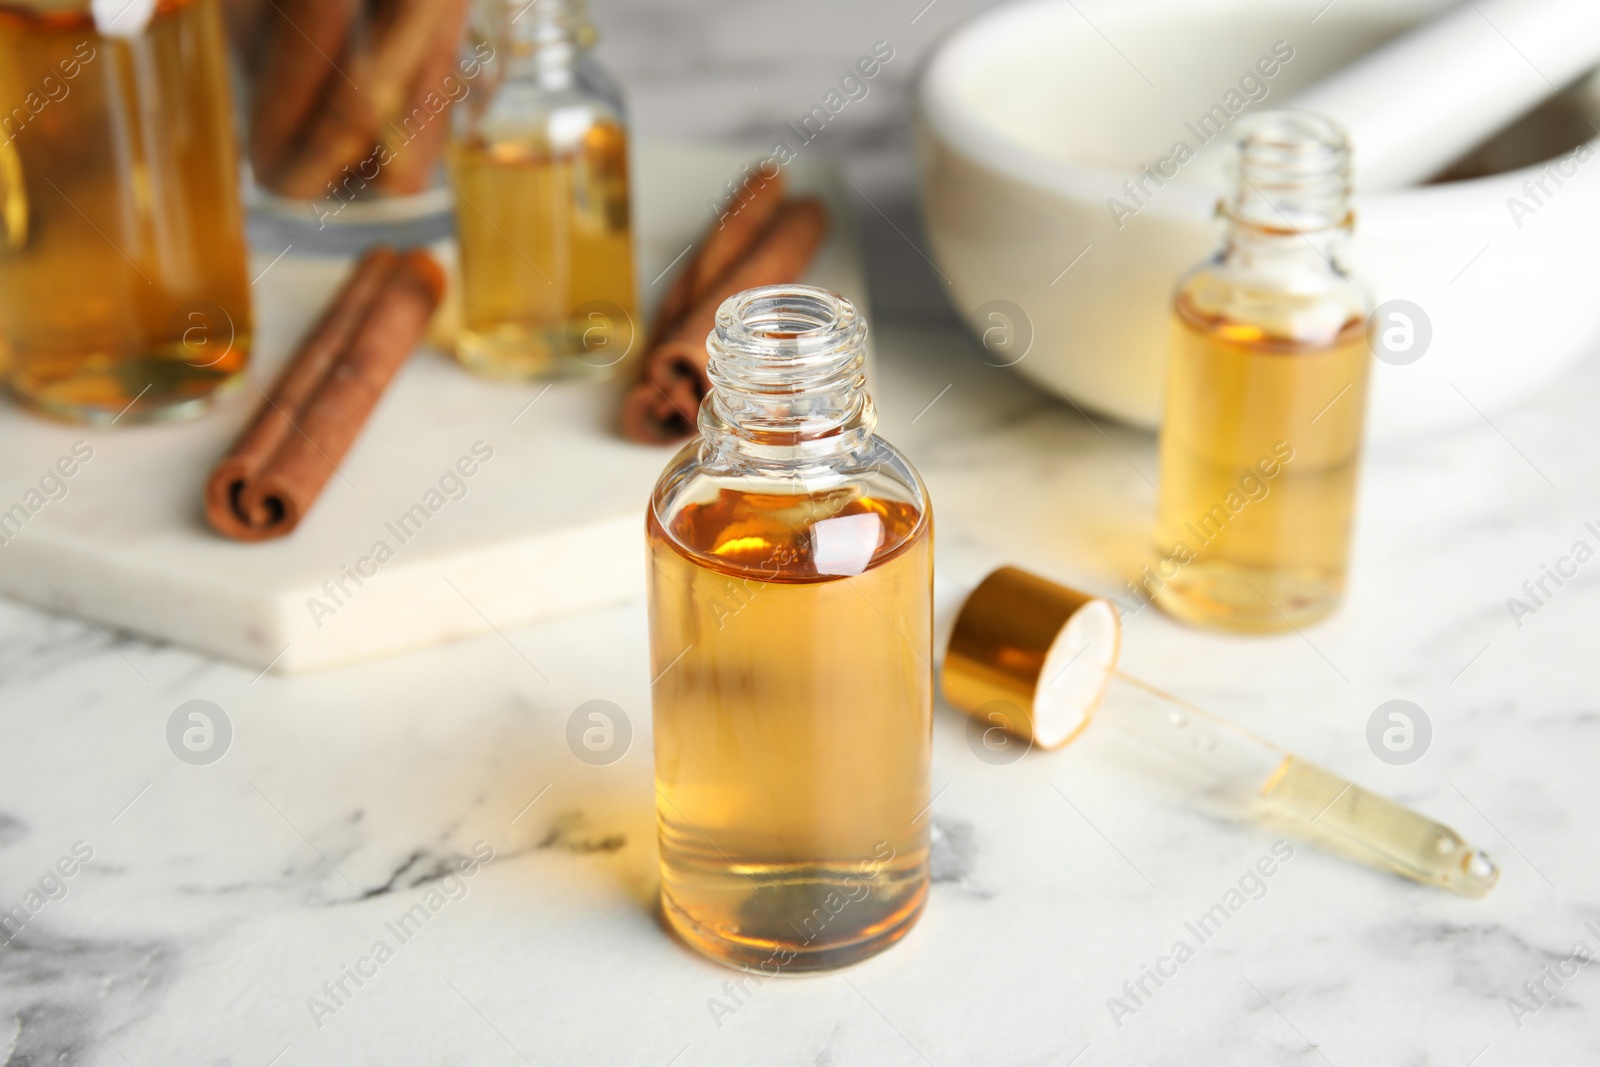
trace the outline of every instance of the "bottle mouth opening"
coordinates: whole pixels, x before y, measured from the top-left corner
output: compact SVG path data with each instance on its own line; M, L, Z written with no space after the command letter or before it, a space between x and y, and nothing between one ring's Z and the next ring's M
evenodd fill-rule
M801 366L828 362L857 350L865 333L865 324L855 306L843 296L817 287L798 285L777 285L748 290L729 298L718 310L714 345L729 356L754 358L777 365Z
M1348 153L1348 139L1343 129L1331 119L1314 112L1299 110L1281 109L1256 113L1242 120L1240 126L1240 143L1246 152L1258 152L1269 155L1303 156L1320 152Z
M769 297L748 301L736 310L741 325L753 336L769 340L798 339L833 330L840 322L840 313L837 307L807 294L790 299Z
M707 340L707 371L713 387L701 412L701 427L725 425L739 437L765 444L788 446L845 435L854 429L870 435L874 417L865 392L865 343L868 325L853 303L841 295L818 287L788 284L749 289L726 300L718 310L716 326Z
M498 19L500 31L510 38L512 43L524 48L555 47L570 45L586 48L596 44L597 32L588 15L586 0L501 0L494 16Z

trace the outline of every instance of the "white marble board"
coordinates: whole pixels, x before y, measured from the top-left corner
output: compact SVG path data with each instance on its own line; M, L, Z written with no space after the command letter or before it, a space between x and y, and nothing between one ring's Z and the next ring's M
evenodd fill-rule
M0 592L34 605L265 668L295 673L630 599L642 587L642 511L651 486L675 448L635 445L616 434L619 386L516 384L474 378L436 350L423 349L403 369L305 522L288 538L257 544L236 544L210 532L199 509L204 479L262 396L249 388L198 422L96 430L52 424L10 407L0 410L0 512L21 501L61 457L93 450L65 484L65 495L46 503L0 545ZM673 276L668 269L710 220L709 203L750 157L733 150L644 143L635 160L639 280L643 305L652 307ZM348 268L348 261L256 248L257 346L250 377L265 390ZM793 190L821 195L830 206L834 229L806 279L865 301L865 282L846 189L830 162L819 156L797 160L786 170ZM493 455L448 495L425 496L473 448ZM381 540L394 554L358 586L348 573ZM397 527L399 517L420 502L431 508L425 525Z

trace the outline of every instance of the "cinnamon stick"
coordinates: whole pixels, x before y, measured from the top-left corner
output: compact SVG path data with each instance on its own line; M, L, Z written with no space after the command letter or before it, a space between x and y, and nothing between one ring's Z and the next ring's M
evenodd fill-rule
M694 413L712 386L707 373L706 337L715 326L717 310L725 300L745 289L794 281L801 277L826 236L828 224L827 210L819 199L809 197L785 203L771 224L742 258L695 301L694 305L668 333L666 339L647 354L643 380L631 388L623 406L621 427L625 437L645 443L662 444L691 435L695 431Z
M620 422L626 437L645 444L665 444L690 436L695 432L698 402L688 381L664 391L652 381L644 380L631 387L624 396Z
M323 195L328 181L338 178L345 166L359 163L382 139L382 125L398 116L419 70L440 47L456 48L465 16L465 0L395 0L383 8L382 16L372 28L372 41L366 48L346 53L345 76L331 83L322 109L309 128L296 155L276 175L275 188L284 195L308 199Z
M271 394L229 454L217 465L205 488L205 514L210 526L227 537L252 541L284 536L293 530L310 509L354 441L384 391L422 333L443 292L446 276L430 255L420 249L401 253L379 248L365 255L329 310L310 333Z
M708 230L676 277L661 303L644 351L649 352L665 339L702 294L706 292L742 258L771 222L783 204L786 184L781 171L770 178L753 175L730 197L716 223Z
M361 0L280 0L266 17L274 22L257 77L249 130L249 155L257 178L265 184L271 184L289 156L332 80L342 78L334 65L343 52L361 5Z
M271 40L272 33L266 29L269 12L275 21L279 13L271 8L265 0L223 0L222 4L225 28L230 42L234 47L245 73L253 80L259 72L265 50L259 46L263 40Z
M425 190L443 153L452 122L450 97L446 90L459 57L453 37L444 47L436 47L424 60L407 91L398 114L391 117L379 138L391 154L389 162L379 171L376 183L380 189L393 194L408 195ZM428 105L430 96L439 109L436 114Z

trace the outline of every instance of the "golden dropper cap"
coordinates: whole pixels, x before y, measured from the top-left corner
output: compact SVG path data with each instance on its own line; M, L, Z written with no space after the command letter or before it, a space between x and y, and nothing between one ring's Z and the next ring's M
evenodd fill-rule
M975 588L961 608L950 637L942 673L944 695L951 704L989 724L1048 750L1063 746L1085 728L1109 681L1120 646L1120 619L1111 602L1066 587L1009 565L992 572Z

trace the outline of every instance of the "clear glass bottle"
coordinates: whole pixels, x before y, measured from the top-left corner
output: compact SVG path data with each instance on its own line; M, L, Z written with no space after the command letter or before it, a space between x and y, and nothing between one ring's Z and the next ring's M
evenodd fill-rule
M44 414L71 421L118 425L197 416L224 390L242 385L252 343L252 315L240 178L219 0L163 0L143 23L131 8L105 19L87 0L0 2L0 167L0 378L21 403Z
M614 369L633 345L635 296L629 196L628 134L620 96L590 54L596 37L582 0L484 0L481 11L497 43L493 85L457 109L456 128L448 151L449 178L456 195L462 283L462 321L455 348L458 359L470 369L495 377L523 379L606 375Z
M245 189L253 243L273 255L290 245L294 256L357 256L376 243L403 247L448 241L453 231L453 194L444 181L442 162L455 104L481 91L483 70L495 53L487 39L462 43L470 0L226 0L225 13L234 45L250 180Z
M872 432L877 418L864 386L865 323L849 300L825 290L791 284L749 290L724 302L708 345L712 390L699 411L701 437L675 456L656 485L647 520L656 774L663 912L685 941L716 959L771 974L837 967L876 953L901 938L922 911L927 889L932 680L932 532L926 489L902 455Z
M1237 631L1270 632L1306 625L1336 608L1345 586L1371 354L1365 337L1370 299L1340 266L1340 254L1352 226L1349 150L1341 130L1312 113L1283 111L1256 115L1241 130L1237 191L1219 207L1229 224L1224 250L1181 280L1175 296L1172 350L1160 443L1159 517L1155 564L1146 577L1147 587L1164 610L1188 622Z

